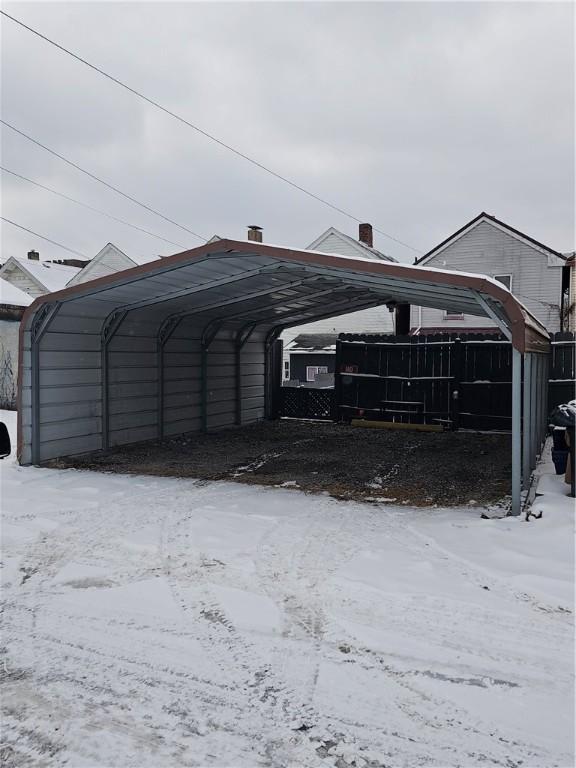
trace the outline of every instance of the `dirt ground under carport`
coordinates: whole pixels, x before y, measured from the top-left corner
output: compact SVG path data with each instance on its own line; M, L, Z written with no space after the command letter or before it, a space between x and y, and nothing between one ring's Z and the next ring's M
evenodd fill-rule
M510 435L501 434L412 432L356 427L343 424L281 420L263 422L240 428L234 428L203 435L188 435L159 442L142 443L52 462L51 466L66 468L70 467L120 473L177 477L191 477L203 480L233 480L238 482L297 488L310 492L325 492L336 498L378 502L388 501L419 506L472 504L482 506L499 502L509 494L511 469L510 456Z

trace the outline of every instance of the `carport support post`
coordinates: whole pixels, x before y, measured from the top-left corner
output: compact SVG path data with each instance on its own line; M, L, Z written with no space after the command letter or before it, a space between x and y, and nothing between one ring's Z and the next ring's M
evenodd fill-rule
M221 327L222 321L218 320L208 324L202 333L201 342L201 358L200 362L201 368L201 432L206 433L208 429L208 351L211 344Z
M102 449L105 450L109 448L109 353L108 351L109 345L128 313L127 310L116 310L107 318L102 329L101 336L101 376L102 398Z
M528 490L532 466L532 445L533 423L533 415L531 411L531 397L533 386L532 354L526 353L524 357L523 406L522 423L523 485L524 490Z
M235 425L242 425L242 384L241 353L243 348L250 338L257 325L253 324L239 331L235 340Z
M32 465L40 464L40 342L60 307L59 303L43 305L38 311L32 322L31 331L32 398L31 453Z
M164 349L166 344L182 320L183 316L169 316L162 324L159 330L157 340L157 374L158 378L157 403L157 409L158 413L157 418L157 435L159 440L163 439L164 435L164 400L165 396L164 385Z
M511 515L518 516L521 512L521 396L521 381L522 355L514 346L512 349L512 496Z

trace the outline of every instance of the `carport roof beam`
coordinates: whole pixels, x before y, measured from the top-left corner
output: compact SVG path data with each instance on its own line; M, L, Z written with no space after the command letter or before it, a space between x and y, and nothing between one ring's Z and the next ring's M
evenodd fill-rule
M222 286L225 301L226 287L250 276L261 275L276 268L307 271L319 276L336 278L342 284L361 288L365 282L374 282L394 300L418 305L419 299L429 305L436 301L443 308L461 310L462 305L476 300L476 293L481 294L493 310L502 315L511 331L513 345L522 352L531 347L536 351L545 351L550 340L545 330L511 294L494 280L483 276L380 261L284 248L257 243L220 240L156 261L72 287L50 295L49 300L69 303L102 296L106 304L114 303L115 294L120 297L116 308L166 304L166 314L173 314L168 305L177 295L184 296ZM174 273L181 269L181 279L189 282L175 293L173 284L160 294L159 279L168 272ZM26 310L23 320L23 328L48 298L40 297ZM207 264L229 272L215 280L206 279ZM126 300L128 287L135 300ZM310 313L305 311L301 319L309 318ZM483 314L489 313L477 303Z

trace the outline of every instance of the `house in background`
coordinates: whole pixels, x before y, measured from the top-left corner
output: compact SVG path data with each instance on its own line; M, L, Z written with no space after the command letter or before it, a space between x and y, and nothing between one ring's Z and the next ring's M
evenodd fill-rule
M308 385L306 386L322 387L333 386L334 382L336 342L338 338L337 334L307 333L300 333L290 342L289 359L283 361L284 368L283 377L285 383L291 386Z
M576 332L576 252L565 253L566 260L564 270L562 297L562 318L563 320L562 331Z
M328 368L326 372L322 370L317 373L334 373L335 347L336 339L340 333L374 333L387 334L394 333L394 314L385 305L315 322L285 330L280 337L284 343L283 364L283 379L294 384L298 381L302 384L313 381L306 377L306 367L312 368L315 364L303 365L302 356L314 357L318 359L318 365L321 369ZM308 245L306 249L356 258L368 258L381 261L396 262L394 258L373 247L373 231L370 223L359 224L359 236L358 240L331 227ZM293 371L292 362L293 354L296 367Z
M16 379L18 366L18 336L20 320L25 309L36 297L61 290L68 286L84 282L145 263L159 257L131 258L109 242L93 259L85 261L77 259L67 259L48 261L41 261L38 251L30 250L26 259L18 257L9 257L0 269L0 408L15 408Z
M112 243L108 243L102 250L88 262L84 268L71 278L67 285L70 286L96 279L152 261L161 257L157 256L145 257L130 257L123 252Z
M20 320L26 308L34 300L32 296L0 277L0 409L16 409L16 393Z
M89 262L75 259L64 259L60 261L40 261L40 255L36 250L30 250L26 259L18 257L9 257L0 269L0 278L13 285L34 298L52 292L63 289Z
M513 293L546 328L551 333L562 330L563 269L566 263L565 256L492 216L483 212L414 263L420 266L484 274L500 282ZM411 333L415 334L463 331L470 332L491 332L497 327L490 319L473 315L448 313L438 309L412 306L410 319Z

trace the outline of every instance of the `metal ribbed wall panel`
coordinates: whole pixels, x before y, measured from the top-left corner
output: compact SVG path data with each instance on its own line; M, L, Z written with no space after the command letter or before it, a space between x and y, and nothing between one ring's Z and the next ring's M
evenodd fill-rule
M108 344L106 363L107 373L104 385L103 398L107 403L107 442L109 447L152 439L158 435L158 386L157 335L159 320L153 315L137 312L128 314L120 323Z
M163 383L164 391L163 424L164 436L170 436L185 432L195 432L201 430L201 339L202 327L191 319L182 321L166 344L164 351L164 376Z

